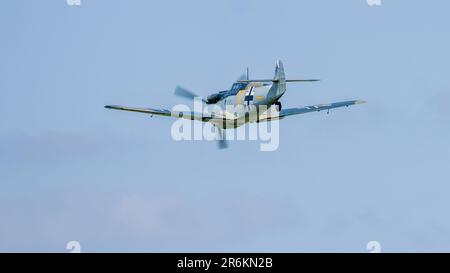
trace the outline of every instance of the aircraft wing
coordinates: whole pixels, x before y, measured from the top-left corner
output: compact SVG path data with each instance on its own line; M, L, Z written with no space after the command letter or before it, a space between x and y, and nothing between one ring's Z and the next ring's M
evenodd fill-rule
M203 121L207 121L213 117L210 114L206 113L200 113L184 111L171 111L164 109L141 108L121 106L117 105L106 105L105 108L109 109L136 112L148 114L153 115L166 116L170 117L183 118L187 119Z
M361 100L351 100L353 101L348 101L338 102L327 104L322 104L309 106L298 108L296 108L282 109L277 116L269 116L259 120L260 121L268 121L276 119L281 119L292 115L303 114L311 112L327 110L335 108L343 107L347 107L352 105L365 103L365 101Z

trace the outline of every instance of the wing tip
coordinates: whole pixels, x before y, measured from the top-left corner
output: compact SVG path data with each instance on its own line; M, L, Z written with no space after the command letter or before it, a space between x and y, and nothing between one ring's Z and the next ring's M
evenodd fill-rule
M363 104L368 102L364 100L363 100L357 100L356 99L355 104Z
M124 110L123 107L124 106L116 105L106 105L103 107L107 109L118 110Z

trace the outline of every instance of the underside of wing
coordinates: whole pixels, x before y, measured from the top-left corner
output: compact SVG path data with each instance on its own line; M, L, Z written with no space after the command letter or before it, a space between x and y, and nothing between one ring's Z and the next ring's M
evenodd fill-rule
M247 80L243 79L245 80L238 80L237 82L247 83L258 82L279 82L279 80L275 79L263 79ZM321 80L319 79L287 79L283 81L287 83L294 82L317 82Z
M325 110L327 110L335 108L346 107L353 105L365 103L365 101L361 100L353 100L349 101L338 102L327 104L322 104L309 106L298 108L294 108L284 109L280 111L278 115L269 116L259 120L260 121L267 121L284 118L288 116L308 113L311 112L317 112Z
M115 105L106 105L105 108L109 109L127 111L136 112L149 114L153 115L170 116L171 116L171 112L169 110L161 109L141 108L134 107L130 107Z
M165 116L170 117L181 118L193 120L206 121L210 120L212 118L210 114L204 113L199 113L187 111L171 111L164 109L141 108L134 107L130 107L114 105L106 105L105 108L109 109L127 111L143 113L153 115Z

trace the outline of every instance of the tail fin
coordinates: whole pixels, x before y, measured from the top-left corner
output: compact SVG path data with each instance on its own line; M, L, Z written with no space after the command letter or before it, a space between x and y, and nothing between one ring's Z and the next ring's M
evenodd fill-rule
M286 81L284 69L283 64L281 60L278 60L276 66L275 73L273 81L274 81L274 87L275 85L277 89L276 93L280 96L286 91Z
M278 59L276 66L274 78L274 81L285 81L285 76L283 64L280 59L279 61Z

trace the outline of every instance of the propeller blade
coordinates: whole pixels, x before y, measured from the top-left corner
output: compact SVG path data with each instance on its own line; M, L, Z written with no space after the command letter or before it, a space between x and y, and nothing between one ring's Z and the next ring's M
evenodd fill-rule
M225 138L225 133L220 128L216 127L218 136L217 143L219 149L224 149L228 147L228 144L226 139Z
M206 102L206 100L205 100L196 94L187 89L183 88L184 87L177 86L175 89L174 94L177 96L189 99L196 99L194 98L198 97L202 99L202 101Z

